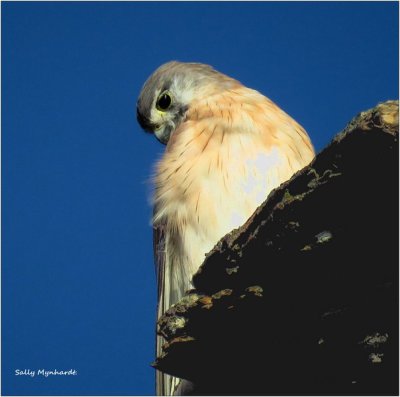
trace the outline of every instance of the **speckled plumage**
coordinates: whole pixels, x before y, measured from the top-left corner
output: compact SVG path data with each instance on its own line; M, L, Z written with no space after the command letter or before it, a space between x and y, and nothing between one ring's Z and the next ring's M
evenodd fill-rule
M146 129L154 132L159 140L167 144L163 158L157 163L155 177L154 218L153 222L156 229L162 230L162 245L156 244L156 258L159 265L159 317L170 306L180 299L184 292L191 287L190 280L203 261L204 257L225 234L242 225L265 199L272 190L291 177L294 173L308 164L314 158L314 150L307 134L302 127L270 100L258 92L245 87L237 81L216 71L207 65L172 62L160 67L145 84L138 101L138 120ZM176 382L170 377L159 374L157 380L157 394L172 394ZM160 112L156 107L157 97L166 90L172 97L172 105L166 112ZM159 336L156 353L160 354L162 341Z

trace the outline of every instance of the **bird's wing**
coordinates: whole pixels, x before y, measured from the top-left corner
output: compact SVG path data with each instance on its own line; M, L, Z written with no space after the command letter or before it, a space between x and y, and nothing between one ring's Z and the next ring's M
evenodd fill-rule
M158 224L153 226L153 243L154 257L158 291L157 298L157 321L165 310L165 294L164 290L165 286L165 272L166 252L165 248L166 242L166 224L158 222ZM156 369L156 395L166 395L165 391L166 376ZM163 337L156 333L156 357L160 356L162 352L162 346L164 342ZM157 322L156 327L157 329Z
M157 320L161 317L170 306L176 302L171 302L170 285L171 281L169 275L170 273L167 268L167 258L166 241L167 237L166 224L158 221L157 225L153 225L153 244L158 290L158 297ZM156 373L156 391L157 395L165 396L172 395L179 383L179 379L163 373L157 370ZM160 335L156 334L156 354L158 358L162 353L162 346L165 342L164 338Z
M158 289L158 303L163 295L164 276L166 255L165 250L165 233L166 225L163 223L159 223L153 226L153 247L155 264Z

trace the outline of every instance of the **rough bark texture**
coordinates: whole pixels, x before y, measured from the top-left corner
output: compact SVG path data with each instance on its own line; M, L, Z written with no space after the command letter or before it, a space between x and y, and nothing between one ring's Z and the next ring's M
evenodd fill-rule
M182 383L180 392L184 394L237 395L365 394L398 395L398 101L389 101L357 116L308 167L297 173L291 180L275 189L244 226L225 236L209 254L193 281L195 289L188 292L182 301L172 307L159 322L159 331L167 340L163 355L153 364L157 369L190 381Z

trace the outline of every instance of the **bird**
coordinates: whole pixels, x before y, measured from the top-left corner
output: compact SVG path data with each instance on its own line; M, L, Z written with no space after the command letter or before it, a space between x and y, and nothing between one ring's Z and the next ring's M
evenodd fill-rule
M191 279L205 259L206 255L224 235L244 224L257 208L273 190L311 162L316 155L309 135L299 124L272 101L259 92L203 63L171 61L158 67L145 82L138 97L136 109L138 122L145 131L153 134L166 147L162 156L155 164L153 179L153 203L154 253L157 272L158 300L157 318L161 317L169 307L178 302L187 290L192 289ZM156 376L156 395L173 395L177 390L179 379L157 371ZM164 339L159 334L156 338L156 354L161 356Z

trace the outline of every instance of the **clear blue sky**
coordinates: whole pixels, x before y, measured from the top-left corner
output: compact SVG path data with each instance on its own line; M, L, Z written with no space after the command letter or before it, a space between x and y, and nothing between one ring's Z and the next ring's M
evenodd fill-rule
M153 164L165 148L152 137L142 132L136 122L135 105L142 84L155 68L169 60L194 61L207 63L269 96L307 129L318 151L359 112L398 95L398 7L397 3L114 3L12 3L2 2L2 325L2 395L141 395L154 393L153 369L149 365L153 359L156 292L152 252L148 178ZM78 376L44 378L13 375L16 369L42 369L77 369Z

